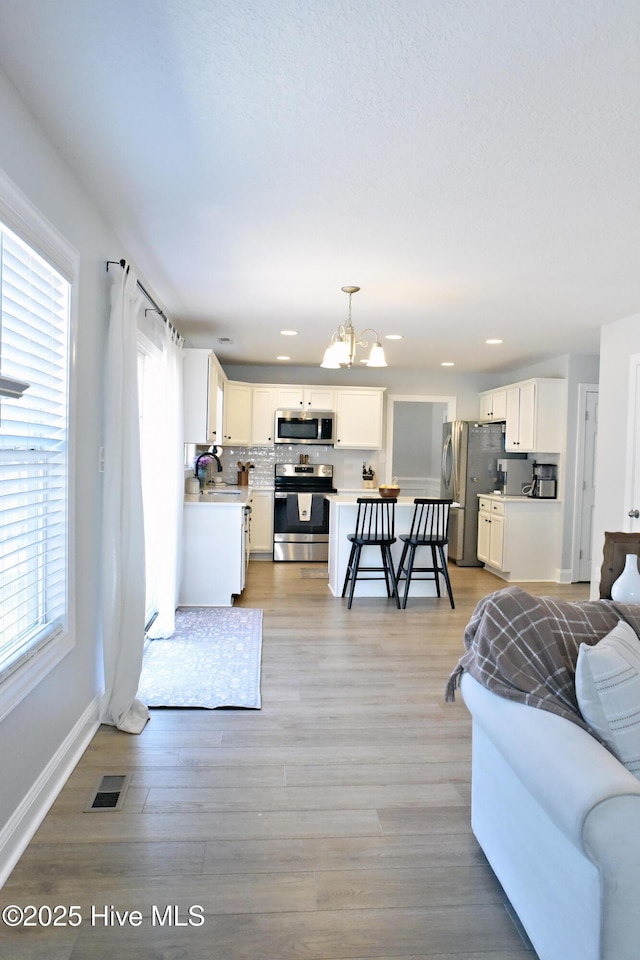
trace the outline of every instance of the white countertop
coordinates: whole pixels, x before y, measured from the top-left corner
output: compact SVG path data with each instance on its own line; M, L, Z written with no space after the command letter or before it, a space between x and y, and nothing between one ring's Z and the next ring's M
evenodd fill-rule
M250 500L253 493L253 487L249 485L244 486L224 485L213 484L207 490L196 497L191 498L189 495L185 495L185 505L194 506L198 505L237 507L238 505L245 506Z
M358 498L369 497L376 499L384 499L379 497L377 490L368 491L364 490L356 493L340 492L336 494L327 495L327 499L333 504L337 506L355 506ZM412 496L399 496L396 501L398 507L405 506L413 507L415 498ZM460 507L458 502L452 502L452 508Z
M507 495L496 493L486 493L482 494L478 493L477 497L503 502L547 503L552 502L558 503L559 502L558 498L539 498L520 495Z
M367 498L381 499L378 494L377 490L363 490L356 493L341 492L337 494L333 494L327 495L327 499L332 503L338 505L355 505L358 498L366 497ZM396 501L398 506L408 505L413 506L414 502L414 497L405 497L399 496Z

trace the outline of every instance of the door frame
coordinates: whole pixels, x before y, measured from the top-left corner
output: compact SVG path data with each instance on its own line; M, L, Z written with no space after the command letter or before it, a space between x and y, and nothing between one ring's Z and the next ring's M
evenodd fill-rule
M586 401L587 393L595 392L599 394L599 383L578 383L578 390L577 428L573 501L574 505L571 568L571 582L578 582L579 571L580 533L581 529L584 494L583 486L584 482L584 459L586 439Z
M638 431L640 427L640 353L635 353L629 356L628 404L627 421L626 457L623 508L620 529L629 532L636 532L638 528L638 522L629 517L629 511L639 506L635 503L634 495L636 488L640 486L640 477L636 476L636 471L640 472L640 455Z
M394 407L396 402L429 403L439 403L447 405L447 420L456 420L457 397L448 395L403 395L393 394L387 396L386 427L386 437L384 467L384 483L390 483L392 478L391 473L392 468Z

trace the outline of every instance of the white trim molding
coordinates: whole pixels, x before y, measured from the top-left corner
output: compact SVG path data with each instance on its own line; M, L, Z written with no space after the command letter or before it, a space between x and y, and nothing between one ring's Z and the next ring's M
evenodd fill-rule
M89 705L42 772L0 833L0 889L4 884L48 812L99 727L99 706L102 695L102 690Z

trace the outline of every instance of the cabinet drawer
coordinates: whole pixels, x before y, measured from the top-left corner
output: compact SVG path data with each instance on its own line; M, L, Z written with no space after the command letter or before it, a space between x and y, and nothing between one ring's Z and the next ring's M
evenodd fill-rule
M505 511L505 507L504 502L493 500L488 501L491 513L501 516L503 516Z
M490 499L479 497L479 511L486 512L490 512L492 507L492 502Z

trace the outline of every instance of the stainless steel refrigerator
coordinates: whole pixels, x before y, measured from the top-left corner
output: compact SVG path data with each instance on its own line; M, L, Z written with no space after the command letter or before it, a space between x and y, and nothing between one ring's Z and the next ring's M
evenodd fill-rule
M441 497L454 500L460 505L450 512L448 558L460 566L483 566L477 558L478 495L496 490L497 476L497 459L505 457L503 426L500 422L482 424L464 421L451 421L443 424L443 437L441 487Z

